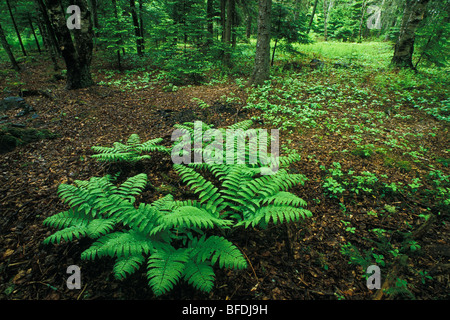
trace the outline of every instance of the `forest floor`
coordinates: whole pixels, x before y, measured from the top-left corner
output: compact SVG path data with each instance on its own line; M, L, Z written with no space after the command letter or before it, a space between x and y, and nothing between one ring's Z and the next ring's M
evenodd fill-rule
M233 233L229 239L239 247L248 259L250 267L243 271L217 270L214 290L204 294L181 282L161 299L326 300L416 299L427 300L450 298L450 246L448 208L437 203L449 195L438 186L448 186L449 129L447 124L406 103L402 104L401 117L393 117L385 105L372 105L351 111L357 102L346 102L344 107L329 105L328 113L315 117L314 122L328 124L308 127L304 124L288 126L281 132L281 141L290 148L298 150L302 158L292 169L308 176L305 185L296 187L291 191L307 201L312 218L287 226L272 226L265 230L252 229ZM168 145L175 123L200 120L222 127L253 117L259 117L266 127L270 127L271 112L258 108L244 109L238 101L247 101L250 93L233 81L223 81L210 85L182 86L172 92L165 92L162 84L124 90L122 85L98 85L85 89L66 91L65 80L54 80L51 65L36 57L23 64L24 70L20 75L5 72L0 80L1 98L26 92L24 100L35 109L35 113L18 118L11 114L6 122L52 131L56 137L32 142L0 155L0 299L57 300L90 299L155 299L142 271L120 282L111 275L113 260L82 261L79 254L90 244L83 240L55 245L43 245L42 241L53 232L42 223L45 218L67 209L55 193L59 185L112 172L116 169L93 160L91 147L96 145L109 146L136 133L144 140L161 137ZM128 167L129 174L144 169L155 189L144 193L141 197L148 202L173 189L180 198L184 190L169 161L155 154L139 168ZM350 89L339 87L339 79L335 79L336 86L327 87L323 81L334 78L308 67L290 78L300 78L308 86L296 86L305 99L327 100L327 93ZM350 192L350 181L365 170L377 175L377 184L371 183L371 191L362 190ZM368 290L364 268L369 264L380 265L383 290ZM375 116L382 131L371 135L365 130L356 145L349 137L357 131L357 125L371 123L369 116ZM82 290L68 290L66 268L71 265L81 266ZM95 60L92 70L97 82L111 80L104 71L109 65ZM334 193L325 183L331 176L348 190ZM372 143L375 136L392 142L390 147L378 148L381 142ZM198 98L210 105L208 109L201 109L191 98ZM363 82L359 88L365 87L370 94L377 94ZM394 142L398 145L407 144L408 149L395 149ZM286 83L279 80L278 88L283 91ZM436 172L434 181L429 179L429 172ZM391 137L386 135L393 132L404 135ZM112 78L119 79L124 75L118 72ZM227 102L223 95L235 98ZM319 79L324 86L318 88ZM344 123L352 124L345 129ZM417 134L408 136L405 132Z

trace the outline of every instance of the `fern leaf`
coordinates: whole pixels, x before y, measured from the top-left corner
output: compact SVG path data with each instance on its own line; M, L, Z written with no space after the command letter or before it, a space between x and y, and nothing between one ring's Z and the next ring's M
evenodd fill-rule
M75 226L86 225L88 224L91 218L83 213L76 210L76 209L71 208L67 211L61 212L45 219L42 223L46 226L61 229L71 226Z
M144 256L140 255L135 255L131 256L121 257L117 259L115 264L113 268L114 275L116 279L121 280L125 279L127 276L135 272L145 260Z
M160 218L158 222L165 228L175 228L173 227L182 228L213 228L215 224L222 225L225 223L222 220L214 217L207 211L203 209L192 206L183 206L175 209L171 214L165 215Z
M75 238L78 239L86 235L87 233L87 227L85 226L71 226L61 230L57 231L53 234L45 239L44 239L43 243L45 244L54 243L59 243L63 240L68 241L72 241L74 237Z
M105 235L100 238L86 250L81 254L81 258L84 259L93 260L96 256L101 257L107 256L114 257L120 257L141 254L147 254L153 250L152 240L138 232L131 230L126 232L116 232Z
M171 250L161 250L151 255L148 261L148 269L147 276L149 284L156 296L161 295L172 289L174 285L178 282L184 271L185 265L189 258L189 252L185 249L180 249L176 250L170 246Z
M87 225L86 234L91 238L97 238L108 233L109 232L113 229L116 223L116 219L94 219Z
M147 175L143 173L142 173L135 176L129 178L124 182L121 184L117 191L117 193L128 199L135 199L132 196L140 194L147 184Z
M247 263L240 250L229 241L222 237L214 236L207 238L204 236L199 239L193 239L190 245L192 249L191 255L196 262L203 262L210 258L213 265L218 261L220 267L243 269L247 267Z
M200 262L192 260L188 260L185 266L184 274L184 278L186 281L197 289L206 292L210 292L214 286L214 282L215 276L214 271L211 265L208 261Z

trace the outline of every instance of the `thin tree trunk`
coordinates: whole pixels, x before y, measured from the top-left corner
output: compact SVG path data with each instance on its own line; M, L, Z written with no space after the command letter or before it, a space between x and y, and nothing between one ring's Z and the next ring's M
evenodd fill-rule
M414 69L412 60L414 49L415 33L419 24L423 19L427 6L430 0L407 0L406 3L400 33L394 49L394 54L391 62L394 66Z
M39 16L37 21L43 43L49 54L52 61L54 67L54 71L58 71L60 69L57 60L56 55L57 57L57 52L52 43L52 41L49 35L49 33L46 27L41 20L42 16L43 15Z
M49 42L52 46L55 53L59 55L61 54L61 51L56 34L49 17L48 14L46 6L43 0L35 0L38 5L38 6L43 18L45 28L49 37Z
M142 50L140 36L141 34L139 24L138 16L136 11L135 0L129 0L131 11L132 19L134 27L136 40L136 44L137 54L140 56L142 56Z
M27 54L23 44L21 36L16 23L11 9L10 2L9 0L6 0L7 5L15 31L19 42L24 56L27 56Z
M116 20L117 22L118 20L118 14L116 0L112 0L112 3L115 16ZM117 52L118 62L118 66L119 70L122 70L121 59L120 50L118 47ZM121 38L117 40L116 43L119 44L121 43Z
M88 3L91 13L92 22L94 30L93 36L94 38L94 46L96 49L97 45L97 31L99 28L98 16L97 11L97 0L88 0Z
M18 72L20 71L20 68L13 54L10 46L7 40L1 25L0 23L0 41L9 58L13 68L15 70Z
M35 32L34 27L32 23L31 17L29 13L27 13L27 19L29 23L30 28L34 37L37 48L39 53L41 53L41 50L39 42Z
M278 33L280 32L281 24L281 7L279 7L279 13L277 23L277 39L276 37L275 41L272 54L271 66L275 65L274 64L275 53L276 51L278 40Z
M362 6L361 12L361 16L359 28L359 42L361 42L362 38L362 34L363 24L366 8L367 0L364 0Z
M141 41L140 43L141 47L141 51L144 52L145 50L144 30L143 15L143 0L138 0L139 2L139 19L140 29L139 27L140 33Z
M213 9L213 0L207 0L206 5L206 10L207 26L207 30L209 34L209 39L212 39L214 34L213 23L213 18L214 14Z
M323 4L324 18L324 40L327 41L328 39L327 26L330 12L333 5L333 0L329 0L329 2L328 2L325 0L324 0Z
M221 38L224 43L225 41L226 17L226 8L227 0L220 0L220 18L221 22L222 32Z
M307 33L308 35L312 26L313 21L315 14L318 2L318 0L315 0L314 4L313 9L310 20L307 30Z
M224 54L224 62L227 66L231 64L231 54L229 46L231 45L232 37L233 18L234 14L235 4L235 0L227 0L226 17L226 21L224 37L224 41L227 45L226 51Z
M249 83L251 85L259 85L263 84L265 80L269 79L270 73L270 39L271 17L271 12L272 0L259 0L258 9L258 30L256 50L255 57L255 63L254 70L250 78Z

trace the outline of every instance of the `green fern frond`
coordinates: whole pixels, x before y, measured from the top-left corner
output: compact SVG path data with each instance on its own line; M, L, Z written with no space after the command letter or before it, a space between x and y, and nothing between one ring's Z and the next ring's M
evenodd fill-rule
M156 296L161 295L171 290L181 277L185 268L185 265L189 258L189 252L184 248L176 250L172 247L167 250L161 250L151 255L148 261L148 269L147 276L149 284Z
M211 210L213 213L217 213L220 205L223 201L217 188L213 184L198 173L192 168L180 165L174 165L175 169L181 177L181 180L187 184L195 193L199 193L199 202L207 204L207 208Z
M242 121L229 126L228 125L228 129L235 130L242 129L240 130L245 130L249 129L253 125L253 121L249 119L250 120L244 120Z
M142 173L135 176L129 178L124 182L123 182L117 190L117 193L125 198L129 199L133 204L135 198L132 196L140 194L147 184L147 175L143 173Z
M131 134L127 141L125 145L119 142L114 142L113 147L93 146L92 150L99 153L91 156L94 158L104 162L121 162L119 161L129 162L133 163L145 159L150 159L150 155L142 155L143 152L149 152L154 151L167 152L170 150L164 146L160 146L156 144L163 142L161 138L152 139L142 143L140 137L136 134Z
M285 223L297 221L301 218L311 217L312 213L308 210L287 205L268 205L257 210L254 214L250 213L246 218L237 225L241 225L242 224L246 226L244 227L260 225L262 227L266 227L271 220L275 224L280 223L287 222Z
M82 259L92 260L96 257L100 258L105 256L116 257L134 256L140 254L149 254L153 249L152 239L136 231L131 230L124 232L116 232L105 235L100 238L90 247L81 254Z
M207 237L203 235L200 239L194 238L188 247L192 248L191 255L192 259L198 262L203 262L210 259L213 265L218 261L220 267L242 269L247 268L247 262L238 248L229 241L222 237L216 236Z
M116 224L116 220L114 219L93 219L87 226L87 231L86 229L87 236L94 239L104 235L108 233L113 230L113 229Z
M71 226L87 225L91 217L87 216L84 212L80 212L75 209L71 208L67 211L64 211L49 217L44 220L43 223L46 226L61 229Z
M75 226L70 226L65 228L65 229L57 231L53 234L45 239L44 239L43 243L45 244L54 243L59 243L64 240L67 241L72 241L74 238L77 239L87 235L87 227L84 225L73 225Z
M223 221L220 219L214 217L206 210L191 206L183 206L176 209L168 215L161 216L159 220L159 224L165 228L212 228L216 225L222 225Z
M197 289L206 292L210 292L214 285L215 274L213 269L209 261L202 262L198 262L193 260L188 260L185 266L183 276L186 281Z
M136 255L130 256L126 256L118 258L117 258L116 262L113 268L114 275L116 279L121 280L125 279L128 275L133 274L145 261L145 257L140 254Z

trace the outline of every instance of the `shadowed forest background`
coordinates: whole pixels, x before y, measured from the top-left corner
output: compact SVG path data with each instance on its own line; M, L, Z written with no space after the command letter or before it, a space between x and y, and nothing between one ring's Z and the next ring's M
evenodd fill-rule
M76 299L341 300L444 300L449 298L449 249L450 161L449 32L450 4L449 0L126 0L5 0L0 3L0 295L1 299L56 300ZM175 128L194 134L193 123L201 120L203 133L208 129L280 129L280 170L274 175L263 175L265 164L175 165L170 158L179 142L171 138ZM71 290L66 285L69 265L81 266L82 288ZM368 289L366 269L373 264L381 269L380 289ZM196 152L212 152L206 140Z

